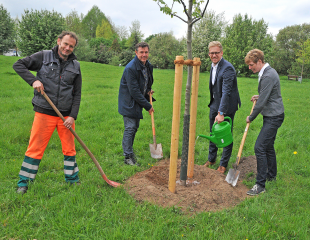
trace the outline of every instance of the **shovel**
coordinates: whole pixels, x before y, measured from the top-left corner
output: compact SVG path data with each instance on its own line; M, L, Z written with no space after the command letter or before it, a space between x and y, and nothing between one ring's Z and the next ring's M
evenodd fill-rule
M151 157L155 159L159 159L163 158L162 146L161 144L157 144L156 141L155 127L154 118L154 114L153 112L151 113L152 125L153 139L153 143L150 143L149 145L150 147ZM150 103L152 106L152 94L148 94L150 95Z
M236 186L240 173L240 172L237 168L239 164L243 148L247 134L250 124L251 123L247 123L243 136L238 153L237 157L236 162L233 166L234 168L229 170L229 171L226 177L225 181L226 181L233 186ZM250 115L253 111L254 107L256 103L256 99L253 103L253 104Z
M75 137L85 150L91 158L95 164L104 180L110 185L114 187L117 187L121 185L122 184L109 180L103 171L97 160L84 143L72 128L69 129ZM44 97L52 107L59 117L65 122L65 118L63 116L43 90L43 94L42 94Z

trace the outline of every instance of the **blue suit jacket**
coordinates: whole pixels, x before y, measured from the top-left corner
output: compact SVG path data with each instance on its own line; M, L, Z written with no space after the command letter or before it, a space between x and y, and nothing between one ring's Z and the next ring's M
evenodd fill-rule
M125 68L121 79L120 84L118 100L118 112L122 115L127 117L139 119L143 119L142 109L150 110L152 106L149 102L149 97L147 93L151 90L151 87L153 83L153 67L147 60L146 65L148 69L148 84L145 96L143 94L145 83L145 79L142 72L143 66L136 55L135 58L128 63Z
M211 67L209 87L210 91L210 101L209 106L211 111L222 112L226 115L232 114L236 112L241 105L241 102L238 90L236 73L233 65L229 62L222 58L219 63L218 66L215 78L215 83L216 84L212 85L212 67Z

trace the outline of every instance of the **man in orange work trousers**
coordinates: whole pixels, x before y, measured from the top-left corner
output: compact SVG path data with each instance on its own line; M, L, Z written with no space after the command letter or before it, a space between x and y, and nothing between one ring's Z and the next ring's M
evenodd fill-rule
M69 130L70 128L75 129L75 121L77 117L79 109L81 97L81 88L82 80L79 61L77 61L73 51L79 41L76 34L72 32L64 31L58 36L57 45L51 50L44 50L19 60L13 65L14 70L31 86L34 88L34 96L32 100L33 108L35 115L31 131L29 143L21 169L19 173L19 177L17 193L23 194L27 192L29 183L35 179L42 158L46 147L56 127L62 146L62 151L64 155L64 170L66 182L72 184L79 184L79 179L78 174L79 170L75 158L76 154L73 134ZM51 100L66 119L64 123L61 119L42 95L44 90ZM29 71L36 71L38 75L35 76Z

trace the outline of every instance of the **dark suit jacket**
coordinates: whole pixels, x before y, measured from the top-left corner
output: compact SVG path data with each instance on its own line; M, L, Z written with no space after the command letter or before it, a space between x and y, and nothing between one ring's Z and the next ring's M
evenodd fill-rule
M212 66L211 68L209 85L210 93L210 102L208 106L210 107L210 111L223 112L226 116L235 113L241 105L241 102L238 90L236 73L234 68L232 64L227 61L223 58L219 62L215 78L215 83L216 84L212 85Z
M121 79L119 91L118 102L118 112L122 115L127 117L139 119L143 119L142 109L150 110L152 106L149 102L149 97L147 93L151 90L151 87L153 83L153 67L147 60L146 65L148 72L148 84L145 96L143 94L145 83L145 79L142 72L143 66L142 64L136 56L134 59L129 62L125 68Z

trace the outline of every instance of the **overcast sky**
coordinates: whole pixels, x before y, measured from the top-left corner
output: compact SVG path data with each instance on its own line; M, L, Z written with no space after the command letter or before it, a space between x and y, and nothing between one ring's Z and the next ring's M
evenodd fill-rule
M160 12L158 5L152 0L59 0L47 1L29 0L0 0L0 2L13 18L18 17L20 18L25 9L32 10L38 10L45 9L50 11L54 10L62 14L64 17L73 10L85 14L96 4L104 14L112 19L113 23L117 26L126 26L128 30L134 20L139 20L141 26L141 30L145 38L152 34L163 32L168 32L173 31L174 36L178 38L185 36L187 25L182 21L176 17L172 18ZM306 23L310 24L310 0L297 0L293 1L287 0L265 0L257 1L235 0L210 0L207 10L213 10L217 14L225 12L225 20L231 23L234 15L239 14L248 14L255 20L259 20L263 18L268 24L268 32L276 35L283 27L299 24ZM174 11L178 12L180 16L185 18L180 5L176 3L174 7ZM172 0L166 0L167 3L172 3ZM189 1L185 0L186 4Z

